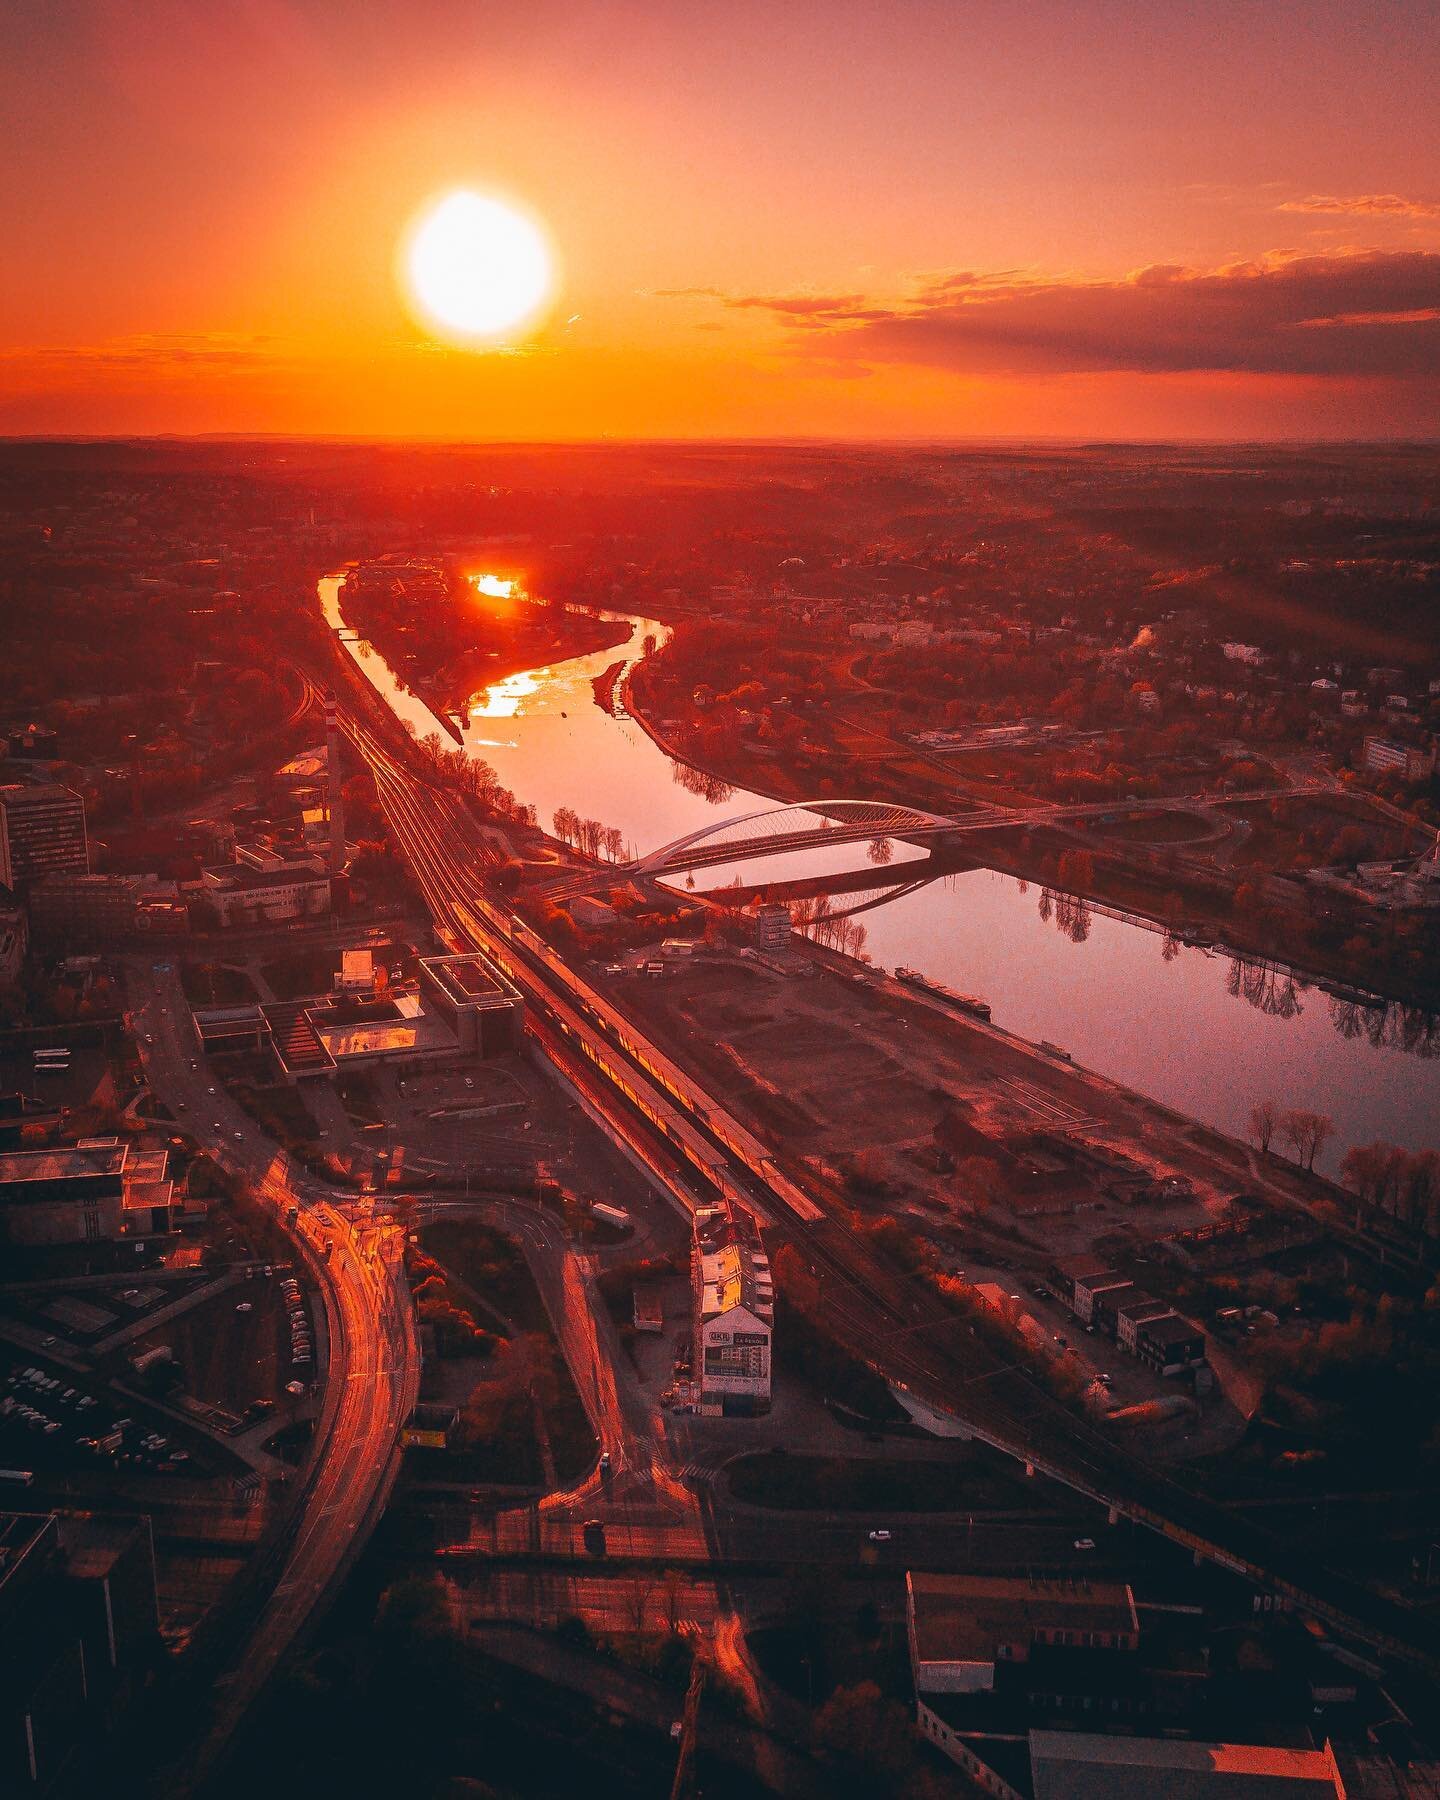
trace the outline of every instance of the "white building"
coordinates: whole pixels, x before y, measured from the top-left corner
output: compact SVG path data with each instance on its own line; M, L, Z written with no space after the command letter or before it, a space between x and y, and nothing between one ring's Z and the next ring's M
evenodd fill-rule
M238 852L235 864L203 869L200 882L200 896L214 909L223 927L278 922L327 914L331 904L331 884L322 859L309 857L288 860L270 852Z
M694 1371L700 1405L736 1415L767 1412L770 1405L774 1291L769 1262L754 1215L732 1201L698 1209L694 1217L692 1244L692 1288L694 1323Z

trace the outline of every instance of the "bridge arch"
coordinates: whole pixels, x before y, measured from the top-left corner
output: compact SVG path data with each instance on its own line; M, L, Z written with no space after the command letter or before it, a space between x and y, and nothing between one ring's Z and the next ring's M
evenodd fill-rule
M843 799L818 799L766 806L735 817L716 820L637 859L631 866L635 873L653 873L727 859L724 853L732 848L736 861L748 855L776 853L827 842L844 843L879 837L925 835L952 829L955 821L917 808L890 802Z

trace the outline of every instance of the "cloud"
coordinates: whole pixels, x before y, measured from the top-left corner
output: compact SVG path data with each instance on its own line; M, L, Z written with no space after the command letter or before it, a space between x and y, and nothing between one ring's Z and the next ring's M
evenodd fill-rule
M217 333L173 333L169 334L136 334L96 344L53 346L13 346L0 351L0 358L11 363L149 371L172 369L250 370L275 364L280 348L279 340L264 335Z
M909 297L887 305L867 304L858 296L721 296L723 305L762 308L789 326L804 325L804 343L872 363L915 364L975 375L1219 372L1348 377L1440 376L1440 252L1368 252L1265 259L1211 270L1156 264L1115 281L1033 277L935 276Z
M1279 203L1276 210L1288 213L1426 219L1440 218L1440 203L1418 201L1394 194L1369 194L1349 196L1312 195Z
M833 322L887 317L885 308L868 307L863 294L817 294L809 291L778 295L758 294L732 294L715 287L688 287L684 288L653 290L657 298L697 298L715 300L729 310L754 310L767 312L792 323L803 324L813 321Z

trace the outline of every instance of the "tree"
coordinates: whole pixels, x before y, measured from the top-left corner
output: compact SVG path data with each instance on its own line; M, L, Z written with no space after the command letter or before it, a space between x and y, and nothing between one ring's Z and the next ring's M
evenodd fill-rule
M1274 1100L1268 1098L1252 1105L1250 1112L1250 1134L1262 1154L1268 1154L1272 1139L1279 1123L1279 1110Z
M916 1733L905 1705L884 1696L875 1682L865 1681L854 1686L838 1688L815 1715L814 1738L817 1751L832 1768L837 1792L890 1795L908 1792L917 1767Z
M1312 1170L1317 1155L1334 1133L1334 1120L1328 1115L1303 1109L1295 1109L1285 1113L1279 1123L1279 1129L1307 1171Z

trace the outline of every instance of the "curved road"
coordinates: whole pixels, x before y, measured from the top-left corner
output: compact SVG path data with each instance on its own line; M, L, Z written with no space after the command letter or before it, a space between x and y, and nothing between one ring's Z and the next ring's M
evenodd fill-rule
M188 1005L172 962L130 963L131 1024L151 1089L175 1114L179 1126L231 1176L242 1178L284 1227L291 1209L298 1209L290 1234L324 1297L329 1348L324 1397L295 1524L278 1582L233 1667L216 1682L215 1711L186 1785L198 1785L213 1767L242 1717L328 1596L379 1518L392 1488L399 1462L399 1434L418 1396L420 1356L398 1234L392 1226L352 1225L335 1194L268 1139L211 1076L193 1033Z

